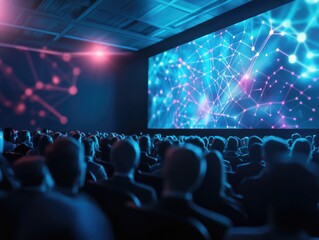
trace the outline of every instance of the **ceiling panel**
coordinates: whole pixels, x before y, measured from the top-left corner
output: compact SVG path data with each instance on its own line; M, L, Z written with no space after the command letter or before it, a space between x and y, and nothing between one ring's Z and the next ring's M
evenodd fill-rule
M251 0L216 0L210 1L202 0L88 0L9 0L1 2L1 8L6 10L0 18L0 43L11 43L32 46L46 47L58 51L81 51L81 48L91 44L97 44L114 47L118 49L133 51L142 49L188 29L248 2Z

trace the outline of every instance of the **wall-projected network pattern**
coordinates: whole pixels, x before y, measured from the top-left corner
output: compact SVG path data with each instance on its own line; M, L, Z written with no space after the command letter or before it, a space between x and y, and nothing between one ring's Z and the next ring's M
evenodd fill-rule
M64 53L46 54L46 50L40 51L39 55L35 53L30 52L29 49L16 47L15 54L17 54L16 60L11 64L0 58L0 115L5 110L12 110L7 113L13 112L24 119L30 119L28 124L31 126L38 126L38 122L42 119L50 119L58 122L63 125L68 124L68 117L57 109L70 97L76 95L78 91L77 84L78 77L81 73L81 68L75 65L71 62L72 54Z
M264 128L268 129L319 128L319 40L319 0L298 0L216 32L205 36L150 58L149 63L148 95L149 99L148 128L241 128L245 129Z

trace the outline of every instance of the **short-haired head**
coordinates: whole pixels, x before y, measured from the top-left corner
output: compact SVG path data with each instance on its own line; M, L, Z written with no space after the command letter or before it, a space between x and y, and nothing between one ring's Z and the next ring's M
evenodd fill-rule
M165 156L163 171L164 191L176 191L186 193L193 193L199 186L205 174L206 170L206 162L203 156L202 150L198 147L191 144L186 144L181 147L173 147L169 148Z
M67 188L76 191L83 186L85 178L86 170L86 164L84 160L84 151L82 145L78 143L75 139L71 138L61 138L56 141L51 145L47 149L46 154L46 161L50 171L58 187Z
M248 142L248 149L252 144L256 143L258 143L262 144L262 142L261 138L255 135L253 135L249 137Z
M228 136L227 143L227 147L226 145L227 150L236 151L237 151L239 146L238 139L236 137L230 136L229 138Z
M206 171L204 179L198 190L195 194L198 194L199 199L200 198L204 196L202 195L207 195L214 196L218 197L224 194L225 187L226 181L226 172L224 164L224 160L221 153L217 150L213 150L211 151L205 155L205 157L207 164L207 171Z
M31 187L38 187L44 189L50 188L52 187L54 183L51 176L44 159L43 157L36 155L32 156L27 156L19 159L13 164L13 168L15 175L21 184L22 188Z
M225 140L224 138L220 136L216 136L213 141L211 145L211 150L216 150L220 152L221 153L223 153L225 149Z
M46 134L43 134L40 138L39 142L38 143L38 149L41 156L44 156L46 148L53 143L53 141L52 137Z
M293 159L298 160L308 161L311 155L311 145L307 139L303 138L298 138L293 142L291 150L292 156Z
M289 154L289 149L287 141L281 138L273 136L269 136L264 139L263 144L263 160L264 160L269 164L275 163L276 162L283 158L287 158Z
M140 150L138 144L133 140L129 139L125 139L114 143L112 146L110 156L116 172L126 173L130 173L134 172L137 167L139 163L140 157Z
M171 141L167 140L159 140L156 145L157 145L157 153L159 157L164 158L167 151L172 145Z
M84 146L84 148L85 156L89 157L93 157L95 154L95 146L94 141L90 138L84 138L82 142Z
M198 136L192 136L188 138L185 141L185 143L189 143L194 145L200 148L201 149L203 150L201 151L205 151L205 143L203 139Z
M249 148L248 151L248 155L251 161L258 162L259 162L263 159L262 152L262 145L263 144L255 142L257 143L253 143Z
M27 130L22 130L18 132L18 138L21 143L28 142L30 142L31 138L31 135L29 131Z

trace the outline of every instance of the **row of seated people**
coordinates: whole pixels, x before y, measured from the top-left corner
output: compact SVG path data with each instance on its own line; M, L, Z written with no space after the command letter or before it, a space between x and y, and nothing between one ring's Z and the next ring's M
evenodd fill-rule
M14 146L13 151L23 144L30 148L15 159L1 159L1 176L3 189L0 206L0 236L9 239L51 239L59 237L65 239L161 239L282 239L308 239L308 235L318 236L318 223L317 216L318 192L316 166L311 159L312 151L317 151L309 139L296 138L289 147L288 141L274 137L269 137L262 140L255 136L248 139L259 139L248 145L246 153L238 153L247 163L236 166L235 176L239 168L257 162L261 167L254 174L250 173L242 180L237 193L233 191L232 185L228 183L226 174L229 164L223 157L226 151L221 149L222 141L227 148L232 138L226 142L220 137L213 138L211 144L205 144L204 140L197 137L174 137L162 138L158 135L152 139L148 136L134 136L113 135L109 137L98 134L85 136L83 133L73 132L70 139L63 134L37 133L25 141ZM5 147L16 143L6 137ZM259 227L234 228L230 226L263 226ZM147 173L143 173L143 163L148 164ZM35 135L39 135L38 143L34 143ZM49 139L43 148L40 143ZM84 192L95 200L89 199ZM38 147L32 148L32 142ZM4 156L10 151L5 150Z

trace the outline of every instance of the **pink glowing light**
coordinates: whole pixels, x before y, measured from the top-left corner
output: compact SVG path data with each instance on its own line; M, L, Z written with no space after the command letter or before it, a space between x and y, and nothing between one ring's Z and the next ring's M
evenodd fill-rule
M68 90L69 94L72 95L76 95L78 91L77 87L75 86L71 86Z
M52 78L52 80L53 84L58 85L60 82L60 78L57 76L55 74Z
M74 76L79 76L81 72L81 69L79 67L75 67L74 69L73 67L73 72Z
M9 100L5 100L4 102L4 106L8 108L12 106L12 104Z
M62 55L62 59L66 62L70 62L71 60L71 54L67 53L65 53Z
M26 105L24 103L20 103L16 106L15 110L16 114L20 115L24 113L26 110Z
M36 122L33 118L30 122L31 127L32 126L35 126Z
M63 116L61 117L60 118L60 123L63 125L67 124L68 120L67 117Z
M39 116L43 118L44 117L48 114L43 110L40 110L38 114Z
M25 92L25 95L29 97L30 96L33 94L33 90L30 88L26 88L24 94Z
M11 67L6 67L5 70L6 75L7 74L11 74L13 71Z
M41 82L37 82L35 86L37 89L43 89L44 88L44 84Z
M105 54L105 52L101 51L97 51L93 54L97 57L103 57Z

